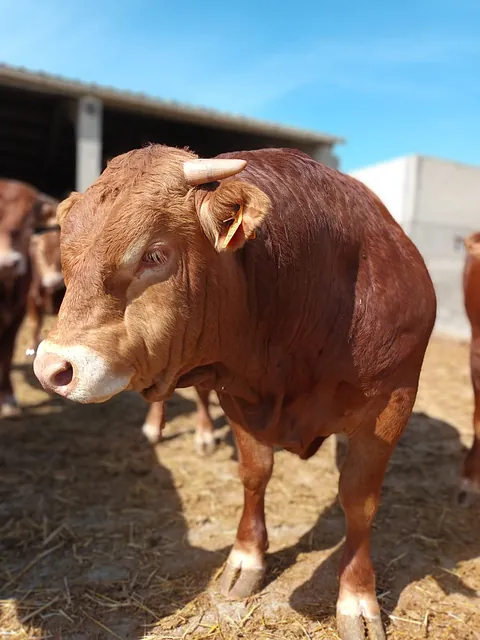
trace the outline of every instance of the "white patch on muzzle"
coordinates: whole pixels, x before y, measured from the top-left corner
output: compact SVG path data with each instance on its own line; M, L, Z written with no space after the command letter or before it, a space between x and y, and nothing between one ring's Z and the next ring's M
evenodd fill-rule
M120 375L114 372L112 368L102 356L93 349L80 345L64 346L45 340L39 344L34 364L36 373L41 367L41 359L49 354L57 356L59 360L70 363L73 369L73 378L63 395L73 401L84 403L95 403L104 402L127 388L133 375L133 370L128 374ZM53 384L51 389L56 390Z

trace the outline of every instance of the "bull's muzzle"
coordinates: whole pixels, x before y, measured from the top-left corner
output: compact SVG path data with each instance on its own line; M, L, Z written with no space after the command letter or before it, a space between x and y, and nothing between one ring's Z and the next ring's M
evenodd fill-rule
M45 340L39 345L34 362L34 372L45 390L53 392L61 396L77 402L86 403L96 403L103 402L127 388L134 373L133 370L119 372L115 371L99 353L92 348L81 345L74 345L64 346Z
M36 357L34 363L34 372L42 385L46 390L54 392L66 398L72 390L74 375L73 367L71 363L55 354L46 352L40 357Z

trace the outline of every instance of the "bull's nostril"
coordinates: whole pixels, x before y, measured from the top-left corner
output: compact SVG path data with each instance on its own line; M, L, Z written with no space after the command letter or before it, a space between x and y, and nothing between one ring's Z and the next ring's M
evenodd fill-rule
M65 363L65 367L62 370L55 374L53 382L56 387L64 387L68 386L71 382L73 378L73 369L70 363Z

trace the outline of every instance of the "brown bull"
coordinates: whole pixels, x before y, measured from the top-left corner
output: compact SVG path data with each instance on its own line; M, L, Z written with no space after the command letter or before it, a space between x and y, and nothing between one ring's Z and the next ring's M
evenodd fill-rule
M38 192L34 187L17 181L0 179L0 417L12 417L18 415L19 410L14 394L10 376L12 359L17 333L25 315L28 293L30 288L32 275L30 256L30 246L32 235L36 228L47 226L55 222L56 208L49 197Z
M409 418L416 396L420 371L435 318L437 299L422 257L376 196L356 180L323 166L297 150L272 149L226 154L210 160L198 160L191 152L155 145L114 158L99 179L83 194L73 193L59 208L58 216L62 229L62 257L67 290L56 328L40 346L34 367L43 386L78 402L101 402L125 389L135 389L150 401L167 399L176 387L197 385L216 390L237 439L239 471L244 488L244 506L235 543L222 576L222 590L231 597L244 597L256 591L263 580L268 542L264 507L265 491L273 469L273 447L279 446L307 459L330 434L345 433L350 447L340 476L339 495L346 516L347 534L340 566L340 590L336 608L339 631L344 640L364 638L364 620L373 639L384 638L370 553L370 533L388 460Z
M474 437L474 442L465 459L461 481L459 499L461 503L469 504L475 496L480 495L480 233L474 233L465 239L465 247L467 251L463 275L463 286L465 310L471 327L470 364L471 378L474 395L474 413L473 417Z

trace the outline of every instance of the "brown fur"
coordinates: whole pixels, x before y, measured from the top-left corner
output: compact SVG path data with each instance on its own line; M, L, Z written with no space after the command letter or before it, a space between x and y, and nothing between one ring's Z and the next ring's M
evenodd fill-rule
M37 225L51 225L55 219L55 209L50 198L40 193L33 187L18 181L2 179L0 183L0 254L5 255L17 254L25 265L24 272L19 275L10 267L0 268L0 416L9 417L19 414L10 377L11 364L16 336L25 315L28 294L32 277L30 258L30 244L32 235Z
M28 316L32 324L32 345L28 350L29 355L34 355L38 348L43 321L46 314L57 314L64 295L64 283L59 278L56 286L45 285L44 278L50 276L61 276L60 231L53 227L40 233L31 236L30 249L32 264L32 279L28 297L27 310ZM209 392L198 389L197 394L196 449L199 455L208 455L213 453L214 447L213 424L209 411ZM153 442L160 442L165 426L165 411L164 402L160 401L151 403L145 422L150 426L148 437Z
M351 636L352 619L341 612L352 597L366 617L378 615L369 545L371 524L377 508L385 468L412 410L425 351L435 321L436 301L432 283L420 254L379 200L362 183L319 164L300 151L271 149L222 155L247 160L247 167L237 176L191 190L185 182L181 164L193 154L156 145L115 158L93 186L61 207L62 249L67 292L56 330L49 339L65 345L84 344L101 353L119 374L133 366L132 386L152 401L167 398L177 386L197 385L215 389L236 434L246 501L228 571L223 579L223 589L235 596L249 595L258 586L268 542L264 518L264 495L273 464L273 446L279 446L307 459L329 435L343 432L349 437L349 452L340 478L340 498L346 514L347 536L341 567L338 626L342 637ZM138 244L139 256L160 239L169 245L171 269L160 278L138 279L139 261L121 265L126 251ZM257 569L241 568L239 580L233 570L240 553L259 559ZM237 225L226 246L230 225Z
M33 269L32 274L32 281L29 292L27 310L32 326L32 345L29 351L31 355L35 354L40 342L40 335L45 314L57 314L63 299L65 289L61 272L60 239L60 233L59 229L52 229L32 236L30 249ZM51 284L45 281L49 278L56 278L55 282Z

